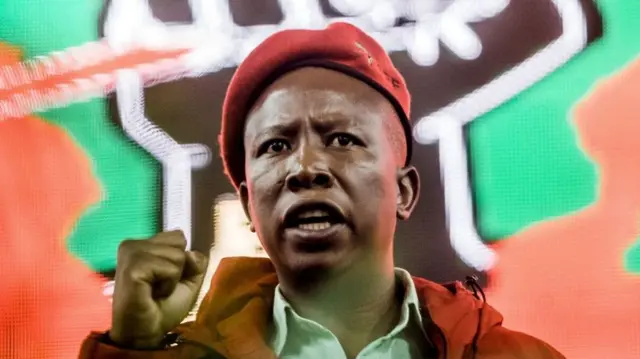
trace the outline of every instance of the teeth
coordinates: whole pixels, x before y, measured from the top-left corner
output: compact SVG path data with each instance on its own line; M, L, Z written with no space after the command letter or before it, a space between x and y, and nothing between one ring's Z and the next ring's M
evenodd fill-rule
M323 210L314 210L310 211L306 211L299 215L299 218L304 219L314 217L324 217L329 216L329 213Z
M328 228L332 225L328 222L322 222L320 223L310 223L300 224L299 223L298 228L303 230L314 231L323 230Z

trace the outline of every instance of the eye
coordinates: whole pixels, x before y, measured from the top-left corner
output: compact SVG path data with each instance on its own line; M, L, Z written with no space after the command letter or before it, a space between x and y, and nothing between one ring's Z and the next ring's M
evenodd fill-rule
M259 149L258 154L259 155L266 153L278 154L282 152L291 148L290 144L286 141L281 139L276 139L267 141L261 145Z
M349 134L342 133L338 133L333 135L330 137L329 146L345 147L349 147L353 145L362 145L362 142L354 136Z

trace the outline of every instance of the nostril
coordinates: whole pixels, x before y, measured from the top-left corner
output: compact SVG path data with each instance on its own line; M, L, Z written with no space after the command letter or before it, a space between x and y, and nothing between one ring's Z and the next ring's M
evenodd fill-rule
M286 181L287 187L291 190L309 189L316 188L323 188L330 187L332 183L332 179L330 175L323 171L316 171L302 170L297 173L289 175Z
M323 173L319 173L314 179L314 185L321 187L327 187L330 183L330 178L327 174Z
M311 174L306 171L300 171L300 172L289 175L286 182L288 187L293 190L309 188L313 186L314 179Z

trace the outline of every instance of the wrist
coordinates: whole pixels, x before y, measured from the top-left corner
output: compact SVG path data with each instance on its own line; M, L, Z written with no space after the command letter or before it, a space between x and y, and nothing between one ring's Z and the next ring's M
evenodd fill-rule
M104 337L104 341L108 344L125 349L142 350L157 350L165 348L172 343L167 343L168 336L164 335L144 338L128 338L113 331L107 331Z

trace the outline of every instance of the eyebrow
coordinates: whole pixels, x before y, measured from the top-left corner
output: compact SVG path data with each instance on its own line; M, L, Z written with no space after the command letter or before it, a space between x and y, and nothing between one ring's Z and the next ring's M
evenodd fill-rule
M319 111L312 116L316 118L323 118L323 121L316 121L313 125L314 129L320 133L324 133L349 126L355 131L361 132L360 130L366 124L354 124L353 116L361 116L362 114L355 113L351 116L342 112L328 110L326 111ZM299 129L299 121L289 116L283 116L277 114L269 121L273 123L258 129L253 136L249 138L250 143L261 142L264 137L276 136L291 137L295 135ZM311 121L314 122L313 118Z
M325 112L317 114L313 114L311 121L313 127L322 129L343 126L347 124L351 124L352 120L348 118L345 114L333 112ZM270 132L285 133L294 132L299 125L299 120L287 116L286 118L276 115L274 119L274 124L267 125L259 130L262 132ZM318 118L322 118L322 121L319 121Z
M261 142L261 139L265 137L271 137L277 135L281 136L288 137L292 136L297 131L295 122L291 121L293 122L287 123L278 123L271 125L265 126L264 128L260 128L248 137L249 143Z
M278 124L270 125L266 126L260 129L260 133L284 133L291 132L293 127L295 127L291 124L276 123Z

